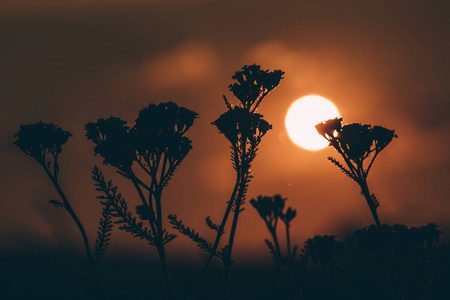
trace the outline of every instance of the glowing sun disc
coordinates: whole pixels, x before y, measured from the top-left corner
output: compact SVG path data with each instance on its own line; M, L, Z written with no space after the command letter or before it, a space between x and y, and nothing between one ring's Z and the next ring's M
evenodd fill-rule
M328 146L328 141L319 135L315 127L320 122L335 118L340 116L336 106L329 100L320 96L314 95L308 95L297 100L290 106L285 119L285 123L288 134L292 141L297 145L308 150L319 150Z

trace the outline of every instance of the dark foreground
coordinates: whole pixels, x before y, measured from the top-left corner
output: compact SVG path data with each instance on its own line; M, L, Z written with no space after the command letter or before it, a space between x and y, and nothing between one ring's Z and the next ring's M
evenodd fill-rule
M399 274L400 278L392 279L402 283L397 292L394 284L387 282L363 266L356 256L351 255L345 258L346 264L342 264L335 270L314 267L314 263L306 267L302 274L296 274L293 282L289 283L280 276L276 277L272 266L255 264L246 266L237 264L233 267L231 295L233 299L386 299L447 299L450 279L450 244L442 243L434 250L437 261L435 272L431 282L423 278L426 268L417 274ZM89 287L86 275L87 266L83 257L54 254L46 252L30 256L1 255L1 290L0 299L97 299L95 292ZM106 259L100 268L105 286L111 299L163 299L163 284L158 265L141 259L110 260ZM179 264L170 268L176 291L181 294L188 289L199 272L199 267ZM219 299L221 276L220 264L212 268L201 287L202 291L195 297L198 299ZM429 287L420 286L425 280ZM386 276L386 280L392 277Z

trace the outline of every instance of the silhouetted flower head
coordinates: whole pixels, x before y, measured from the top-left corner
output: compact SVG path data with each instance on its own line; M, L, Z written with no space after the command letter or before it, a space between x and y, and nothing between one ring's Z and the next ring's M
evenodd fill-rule
M378 152L382 150L391 142L393 138L397 136L394 131L395 130L390 130L386 128L379 126L374 126L372 129L373 138L375 143L376 151L379 151Z
M334 118L320 123L316 125L316 128L319 134L320 134L330 142L330 146L332 146L346 154L351 160L356 161L366 158L370 153L374 151L377 153L384 149L392 140L396 135L393 130L387 129L381 126L372 126L367 124L353 123L342 126L342 118Z
M344 125L338 134L338 139L341 146L350 159L355 160L359 159L364 157L370 152L373 141L370 125L362 125L358 123L351 123L353 124Z
M87 133L86 136L96 144L94 148L95 154L99 154L104 160L104 164L110 164L125 172L130 168L138 156L143 157L146 162L150 162L150 158L153 154L155 159L160 159L163 154L169 159L171 166L178 165L192 148L191 140L183 135L193 124L194 119L197 117L197 113L171 102L166 103L150 104L141 110L136 120L135 125L131 128L127 127L127 122L115 117L111 117L107 119L99 119L95 122L88 123L85 128ZM151 167L148 163L146 167Z
M334 118L336 119L331 119L324 122L318 123L315 127L319 134L321 135L328 140L332 139L336 134L336 133L340 131L342 127L342 118Z
M296 210L291 208L292 207L288 207L285 212L281 215L281 218L286 225L288 226L288 225L296 216Z
M191 140L183 135L193 124L195 118L197 118L198 114L188 109L179 106L173 102L156 104L150 104L140 111L135 125L130 131L135 138L138 152L143 155L147 155L150 153L165 153L173 159L178 158L183 159L192 148Z
M262 114L252 113L243 108L236 106L221 115L216 121L212 122L218 129L220 133L223 133L233 146L236 146L239 140L245 137L249 139L250 143L258 144L260 140L272 127L268 122L264 120Z
M126 121L120 119L115 117L110 117L106 119L100 118L95 122L91 122L85 125L86 135L87 138L95 143L94 151L95 155L100 155L104 160L104 165L109 164L120 169L128 169L132 164L136 157L135 152L134 142L132 138L129 134L129 128Z
M334 268L336 264L336 259L339 252L342 246L341 242L336 240L336 236L332 235L316 235L315 237L307 240L302 251L305 258L310 258L313 263L319 268Z
M254 64L245 66L240 70L231 78L237 81L229 86L230 91L232 91L236 98L240 100L242 107L248 110L255 110L259 103L268 93L279 85L281 79L283 78L284 72L280 70L276 70L272 72L268 70L262 70L260 66Z
M276 195L272 197L264 196L258 196L257 199L251 199L250 202L253 207L257 210L261 218L266 219L273 220L284 215L283 212L285 205L286 198L282 198L280 195ZM292 215L292 211L288 214ZM295 216L295 210L294 213Z
M45 163L45 155L48 153L56 157L62 150L62 145L66 143L68 139L72 134L68 131L66 131L52 123L37 122L33 124L21 125L19 131L15 136L18 139L13 143L17 146L25 153L33 157L41 163Z

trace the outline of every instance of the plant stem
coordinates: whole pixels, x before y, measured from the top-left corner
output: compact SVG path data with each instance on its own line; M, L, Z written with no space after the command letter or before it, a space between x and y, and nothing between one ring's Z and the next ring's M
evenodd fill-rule
M278 238L276 232L276 227L270 227L268 228L274 242L277 256L278 256L279 263L283 262L282 261L281 248L280 249Z
M100 278L97 266L91 253L88 239L84 228L71 206L67 198L61 188L56 178L49 170L45 165L46 164L41 164L43 167L46 173L52 182L59 195L64 203L64 207L70 215L76 224L82 236L89 265L96 284L100 291L103 299L108 299L109 297L107 295Z
M156 224L158 233L158 239L157 250L159 255L161 267L163 274L164 281L166 292L167 299L171 300L174 299L172 289L166 258L163 240L164 239L163 232L162 224L161 195L161 190L157 190L154 195L155 201L156 206L157 220Z
M289 229L290 225L287 223L285 223L286 229L286 233L287 249L287 258L289 262L291 258L290 255L291 257L291 252L290 237L290 233Z
M220 231L217 232L216 238L210 254L200 275L195 284L193 285L188 294L188 298L190 298L195 290L201 282L207 271L212 260L215 255L221 238L223 234L223 231L233 204L235 200L237 191L240 184L240 177L238 173L237 176L233 191L228 202L228 205L221 223L220 227Z
M223 296L223 300L228 299L229 286L231 261L232 251L237 225L238 220L240 211L240 207L245 194L246 186L248 180L249 170L248 166L245 171L240 174L242 174L240 182L238 194L236 198L233 218L232 225L229 238L228 247L229 250L227 254L228 256L224 268ZM243 153L243 157L245 157L245 147Z
M366 180L362 180L358 182L362 190L362 193L365 198L367 203L368 203L370 210L377 226L377 227L381 233L381 224L376 210L377 208L371 195L369 191L368 186Z

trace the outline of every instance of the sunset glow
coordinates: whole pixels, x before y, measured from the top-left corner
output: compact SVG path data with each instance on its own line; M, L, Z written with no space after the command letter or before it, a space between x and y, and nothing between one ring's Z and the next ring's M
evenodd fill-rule
M314 95L309 95L296 100L290 107L286 116L285 123L288 134L292 141L297 145L305 149L313 151L323 149L329 144L323 137L318 134L314 126L323 121L337 117L340 117L337 107L329 100L320 96Z

